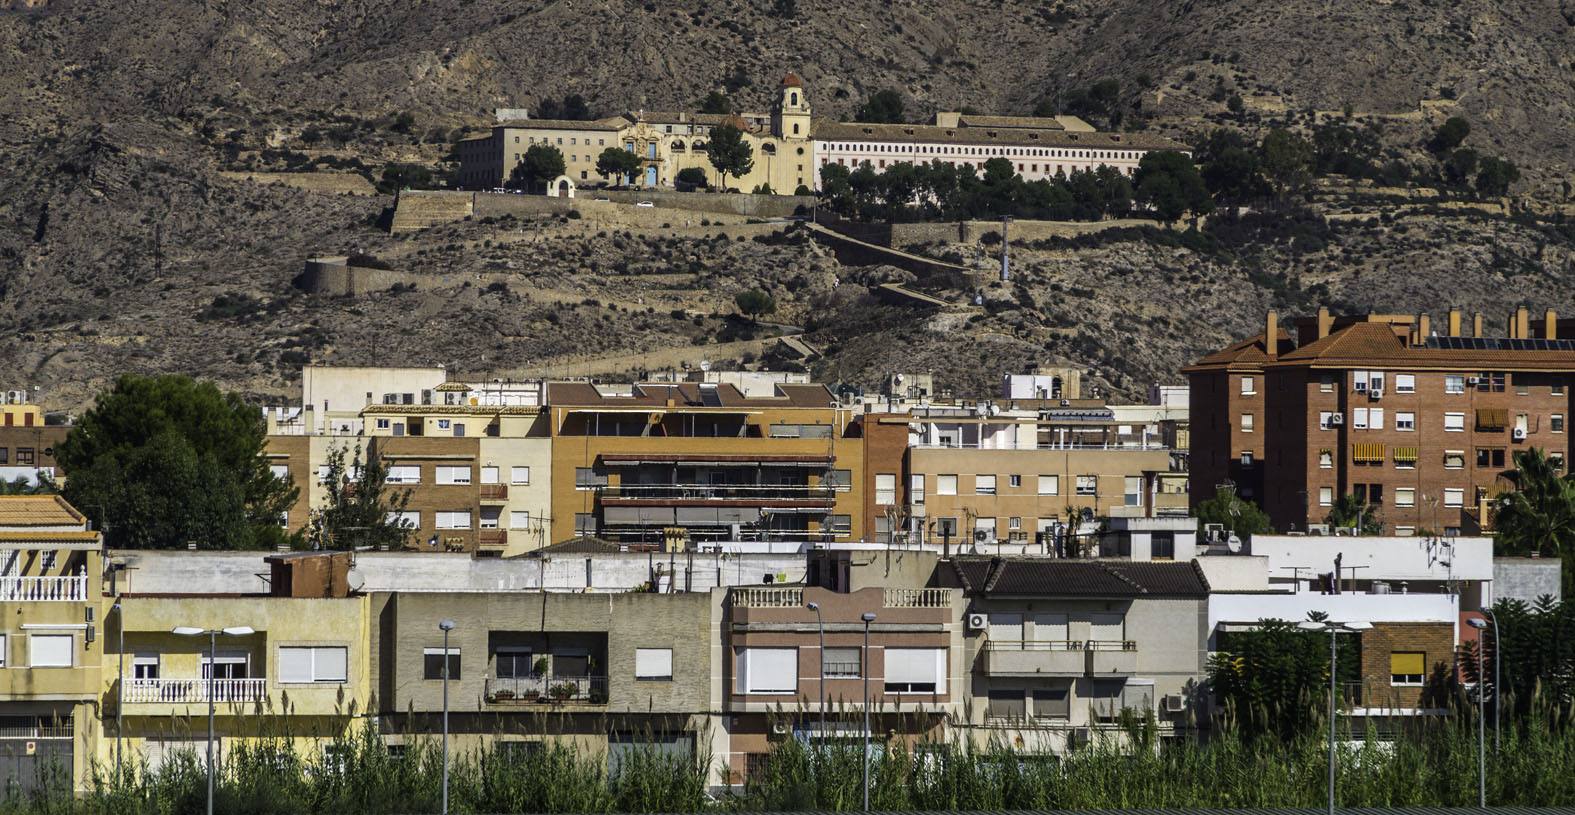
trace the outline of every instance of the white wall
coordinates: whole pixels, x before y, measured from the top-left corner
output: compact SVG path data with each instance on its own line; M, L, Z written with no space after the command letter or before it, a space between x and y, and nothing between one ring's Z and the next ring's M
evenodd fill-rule
M1449 580L1491 581L1493 577L1492 539L1477 537L1454 538L1451 550L1434 544L1430 549L1428 539L1420 537L1363 537L1255 535L1250 542L1250 554L1268 557L1271 580L1291 580L1294 567L1303 567L1303 574L1332 572L1335 556L1343 553L1342 570L1358 566L1353 578L1358 581ZM1352 572L1342 571L1345 579L1352 579Z
M1449 594L1348 594L1330 595L1307 593L1270 593L1211 594L1208 603L1208 626L1211 640L1221 624L1253 624L1266 619L1277 619L1295 622L1306 620L1310 612L1324 612L1332 621L1399 622L1432 622L1454 624L1458 630L1459 605L1457 596Z

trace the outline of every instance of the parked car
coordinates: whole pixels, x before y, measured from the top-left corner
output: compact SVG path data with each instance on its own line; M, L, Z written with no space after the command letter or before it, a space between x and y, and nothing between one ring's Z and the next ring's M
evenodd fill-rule
M654 203L650 201L641 201L636 203L636 207L649 208L654 208Z

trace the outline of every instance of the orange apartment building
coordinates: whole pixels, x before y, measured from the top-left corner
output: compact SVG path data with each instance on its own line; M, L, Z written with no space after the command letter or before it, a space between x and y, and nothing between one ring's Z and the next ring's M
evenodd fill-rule
M1261 408L1248 408L1240 381L1253 374L1245 366L1234 370L1215 353L1187 371L1193 379L1193 472L1209 466L1218 478L1220 461L1251 461L1263 480L1259 500L1278 530L1304 530L1322 523L1339 496L1350 494L1374 508L1389 534L1474 534L1486 527L1488 500L1506 486L1500 475L1513 466L1514 453L1535 447L1562 461L1568 454L1567 418L1571 413L1570 384L1575 375L1575 338L1575 324L1561 323L1551 309L1534 324L1525 307L1508 316L1506 336L1485 336L1482 316L1476 315L1467 331L1460 310L1450 311L1442 332L1435 332L1429 315L1332 316L1326 309L1296 323L1294 347L1263 351ZM1278 332L1277 315L1269 313L1265 333ZM1193 502L1211 495L1194 480Z
M823 385L775 384L771 396L747 396L731 384L700 383L612 385L554 382L547 387L552 446L552 540L592 535L621 544L656 545L675 533L692 542L715 540L864 540L870 491L875 471L897 477L901 470L902 443L867 446L866 430L876 426L852 410L840 406ZM870 461L868 452L883 453L890 461Z
M1237 493L1248 500L1262 500L1265 447L1265 366L1270 358L1265 336L1277 336L1275 352L1287 352L1295 348L1291 336L1279 328L1277 319L1272 319L1268 332L1251 337L1208 355L1182 371L1188 376L1191 446L1188 496L1191 508L1195 510L1199 502L1212 498L1222 483L1234 483Z

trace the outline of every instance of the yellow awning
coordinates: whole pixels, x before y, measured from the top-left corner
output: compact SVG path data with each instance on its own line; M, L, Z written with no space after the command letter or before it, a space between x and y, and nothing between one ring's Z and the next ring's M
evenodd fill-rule
M1353 460L1360 463L1382 463L1385 458L1385 444L1377 442L1358 442L1353 445Z
M1425 662L1425 654L1420 652L1393 652L1390 657L1391 669L1391 675L1422 675L1426 673Z
M1476 412L1476 424L1478 429L1485 430L1504 430L1508 425L1508 410L1503 408L1479 408Z
M1415 463L1419 457L1419 448L1415 447L1395 447L1392 453L1394 461L1398 463Z

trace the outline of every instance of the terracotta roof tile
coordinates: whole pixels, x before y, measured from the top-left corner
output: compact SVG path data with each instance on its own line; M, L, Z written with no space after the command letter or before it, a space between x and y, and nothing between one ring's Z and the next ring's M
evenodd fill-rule
M58 495L35 495L31 496L0 496L0 527L71 526L85 524L85 517Z

